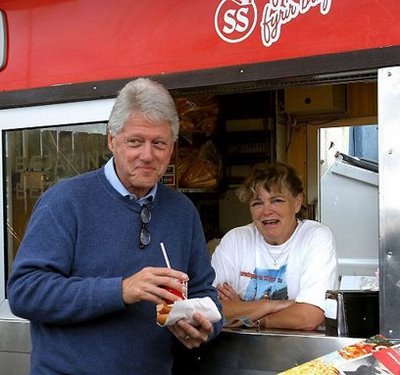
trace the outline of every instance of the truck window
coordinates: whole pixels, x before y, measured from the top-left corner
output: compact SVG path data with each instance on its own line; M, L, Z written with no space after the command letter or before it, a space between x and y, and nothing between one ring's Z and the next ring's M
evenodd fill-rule
M11 316L6 299L6 285L11 268L20 243L23 236L34 205L41 193L59 180L95 169L104 164L109 158L106 135L106 123L115 99L96 100L5 109L0 111L0 152L2 158L0 166L1 175L0 192L3 198L0 202L0 235L3 239L0 251L0 318Z
M59 180L99 168L111 157L107 147L106 123L90 123L65 126L28 129L8 130L4 132L5 152L4 168L5 184L4 192L6 210L5 214L6 232L7 274L9 273L29 219L36 201L43 192Z
M332 230L336 242L339 271L340 276L346 275L375 276L378 267L379 249L379 237L378 222L379 216L378 197L378 128L375 124L371 125L329 127L320 129L320 155L319 159L320 173L320 221L325 224Z

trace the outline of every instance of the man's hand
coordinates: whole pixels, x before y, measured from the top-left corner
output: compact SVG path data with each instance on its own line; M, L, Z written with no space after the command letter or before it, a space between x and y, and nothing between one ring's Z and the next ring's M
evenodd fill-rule
M174 302L180 298L169 292L163 288L167 287L181 291L183 286L182 281L188 281L188 276L183 272L167 268L159 267L146 267L134 274L122 280L122 295L124 303L129 304L135 303L141 301L148 301L157 304L166 304L170 301Z
M190 324L186 319L179 320L175 325L168 327L171 331L183 345L190 349L198 347L207 341L209 337L213 330L212 323L200 313L196 312L193 315L193 320L195 321L195 325Z

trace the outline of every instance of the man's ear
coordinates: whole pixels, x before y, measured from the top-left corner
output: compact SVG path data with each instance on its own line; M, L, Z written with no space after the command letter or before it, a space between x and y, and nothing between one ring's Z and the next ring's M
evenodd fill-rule
M114 137L109 133L111 132L107 132L107 142L109 150L113 153L114 147L114 143L113 145Z

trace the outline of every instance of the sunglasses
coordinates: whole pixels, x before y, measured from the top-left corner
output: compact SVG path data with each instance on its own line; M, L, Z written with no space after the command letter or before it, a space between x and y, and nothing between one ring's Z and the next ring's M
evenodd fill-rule
M141 221L141 227L139 239L139 248L142 249L146 246L150 244L151 237L147 225L150 222L151 218L151 212L149 208L147 206L143 205L141 209L140 215Z

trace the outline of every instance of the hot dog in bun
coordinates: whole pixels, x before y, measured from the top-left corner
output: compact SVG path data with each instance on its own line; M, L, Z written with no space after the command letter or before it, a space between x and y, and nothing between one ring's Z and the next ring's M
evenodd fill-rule
M157 319L156 317L157 322L159 325L164 326L165 325L168 318L168 316L172 308L173 304L158 304L156 308L157 314Z

